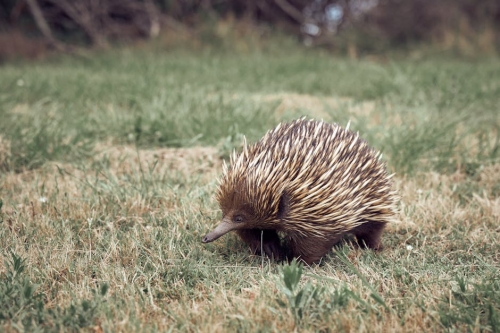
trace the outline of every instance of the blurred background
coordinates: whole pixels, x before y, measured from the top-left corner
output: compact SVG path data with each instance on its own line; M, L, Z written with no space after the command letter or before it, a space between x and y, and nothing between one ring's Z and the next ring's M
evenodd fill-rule
M154 38L167 45L179 43L197 46L223 47L229 45L243 48L258 47L240 39L264 39L270 35L282 34L296 39L308 47L325 48L354 58L366 54L379 54L389 51L425 49L436 51L443 51L469 56L498 53L500 49L500 0L405 0L258 0L254 1L238 0L84 0L80 1L60 0L1 0L0 5L0 61L19 56L33 58L55 51L72 51L91 48L106 48L114 44L135 43Z

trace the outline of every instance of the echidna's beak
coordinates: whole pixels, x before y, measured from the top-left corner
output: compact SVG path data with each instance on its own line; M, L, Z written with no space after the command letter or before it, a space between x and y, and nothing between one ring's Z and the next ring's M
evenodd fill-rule
M238 225L237 224L232 222L228 219L223 219L219 225L213 230L204 236L202 240L203 243L208 243L213 241L217 239L230 231L235 229Z

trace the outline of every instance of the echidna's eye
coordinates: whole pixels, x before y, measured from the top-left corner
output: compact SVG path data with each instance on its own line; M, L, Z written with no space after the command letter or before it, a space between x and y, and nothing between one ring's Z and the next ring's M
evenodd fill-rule
M235 222L239 223L243 222L243 217L239 215L237 216L235 216L234 219Z

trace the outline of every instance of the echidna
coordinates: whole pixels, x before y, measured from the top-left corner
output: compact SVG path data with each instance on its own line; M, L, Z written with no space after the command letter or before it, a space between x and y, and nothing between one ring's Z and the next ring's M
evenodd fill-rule
M253 145L245 145L241 154L232 153L229 167L224 162L223 173L216 196L223 215L222 222L202 239L204 243L212 242L233 229L249 245L252 252L282 259L286 256L299 258L308 264L319 261L345 233L354 233L360 245L376 250L382 247L380 238L386 224L394 217L395 195L391 188L391 176L387 174L384 163L380 161L380 154L371 149L359 135L338 125L303 118L289 123L281 123Z

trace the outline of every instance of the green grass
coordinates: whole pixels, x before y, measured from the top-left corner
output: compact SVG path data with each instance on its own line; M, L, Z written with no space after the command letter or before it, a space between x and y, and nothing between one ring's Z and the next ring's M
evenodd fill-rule
M382 332L393 331L498 332L500 328L499 260L500 256L500 60L496 58L471 61L453 59L399 60L384 62L345 59L288 45L285 50L255 51L249 53L175 50L167 51L155 48L113 50L88 59L62 57L34 63L13 63L0 66L0 252L0 326L3 331L209 331L276 332L301 331ZM201 237L221 218L214 196L222 160L232 149L240 147L243 134L252 142L280 121L303 115L348 124L382 152L390 170L396 172L395 184L401 196L399 223L389 227L384 236L385 250L380 253L360 250L347 238L316 266L302 267L296 263L282 265L264 258L249 256L248 249L232 234L210 244L201 244Z
M356 101L374 100L381 124L374 124L371 118L351 116L348 109L330 109L331 120L346 124L349 119L376 147L391 155L390 162L397 171L410 171L421 166L417 162L433 158L431 167L441 168L470 162L495 160L499 156L500 136L497 107L500 97L498 60L469 63L453 60L397 61L386 64L341 59L298 49L291 54L214 54L208 53L199 55L178 51L170 53L155 53L124 51L100 55L93 60L57 59L47 63L4 65L1 72L0 92L1 120L0 130L11 143L14 153L4 170L38 167L43 161L65 158L72 159L89 152L96 141L137 144L143 147L209 145L219 144L222 138L233 138L241 133L254 141L277 122L272 113L276 104L250 101L248 95L291 92L322 97L328 96L349 97ZM464 138L481 141L474 156L462 156L468 153ZM394 115L400 117L401 123L394 127Z

